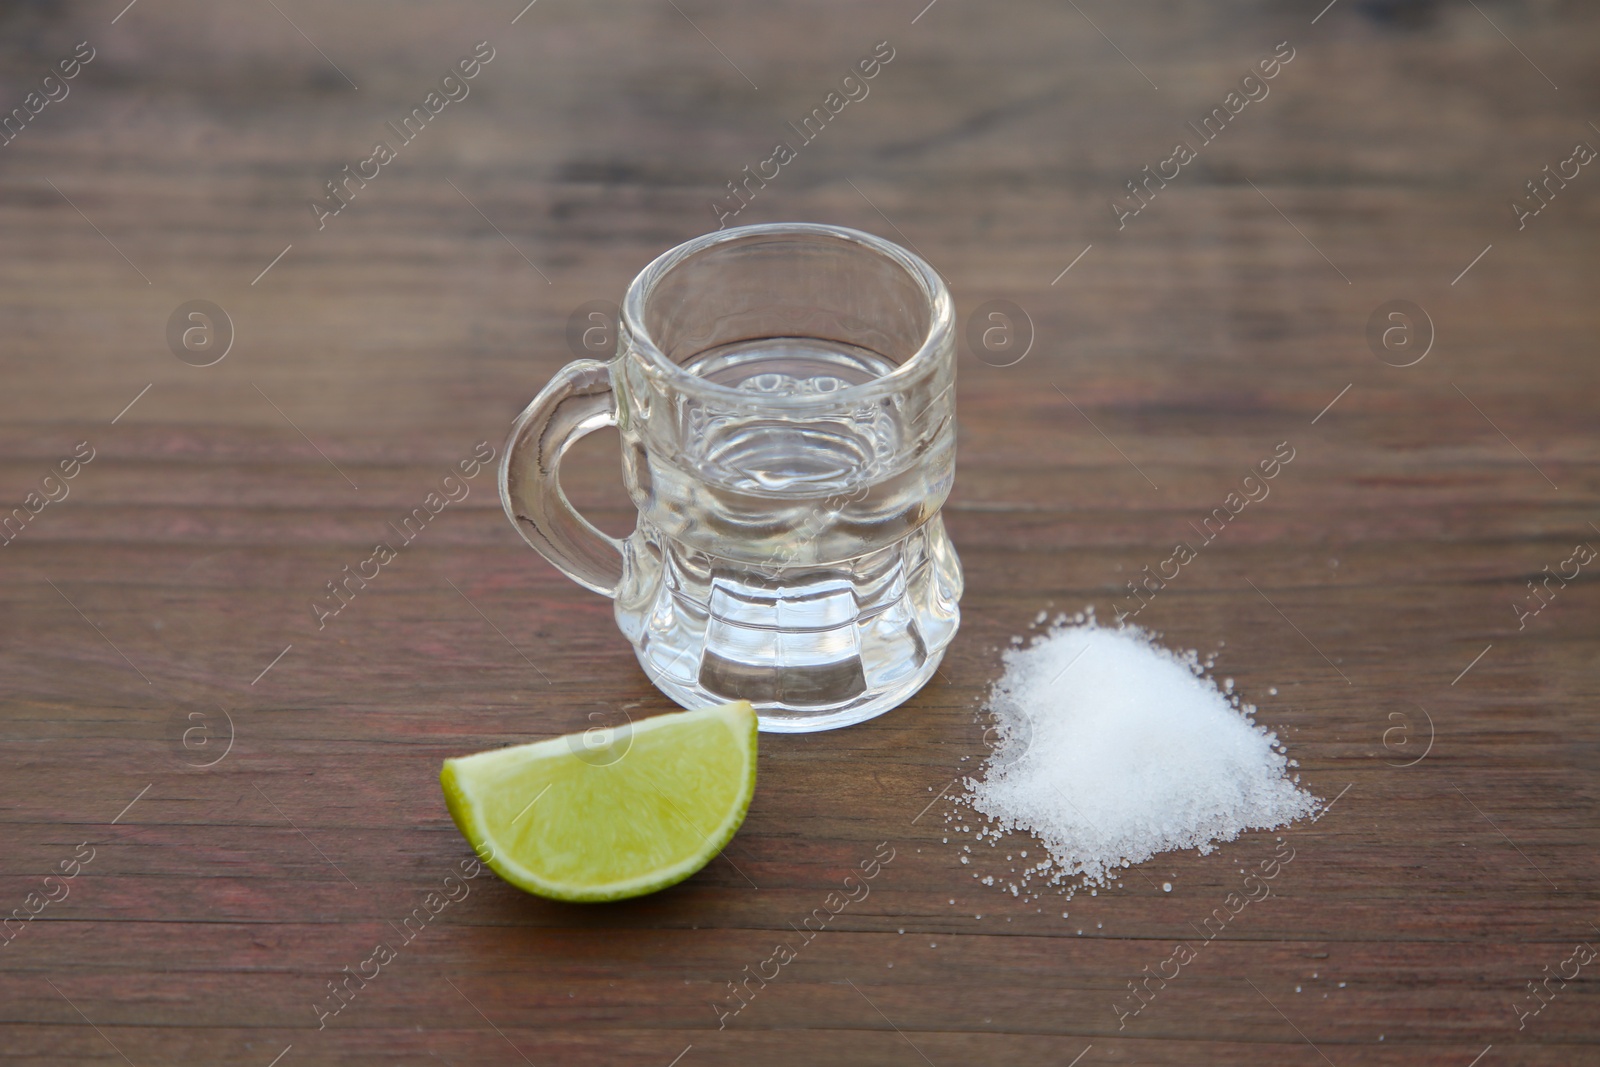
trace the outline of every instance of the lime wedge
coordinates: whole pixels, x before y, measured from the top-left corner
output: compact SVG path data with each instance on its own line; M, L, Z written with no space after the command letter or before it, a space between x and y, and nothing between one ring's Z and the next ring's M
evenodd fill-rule
M703 867L725 846L744 819L756 786L757 718L749 702L739 701L722 706L654 717L613 729L599 729L444 761L440 779L446 802L457 827L481 858L505 880L530 893L562 901L597 902L640 896L678 883Z

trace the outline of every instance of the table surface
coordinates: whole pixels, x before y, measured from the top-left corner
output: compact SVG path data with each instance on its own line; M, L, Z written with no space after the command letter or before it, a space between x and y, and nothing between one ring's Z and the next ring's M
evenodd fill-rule
M1599 11L1574 3L1250 3L1127 8L1108 3L715 5L710 2L205 5L198 2L10 4L0 16L0 104L28 120L0 150L3 506L28 510L0 556L0 823L0 1029L15 1064L905 1064L1577 1064L1600 1056L1600 992L1578 945L1599 943L1595 567L1569 574L1579 545L1600 545L1595 293L1600 177L1573 146L1600 145ZM486 471L323 629L310 605L483 440L498 450L514 414L573 352L568 320L589 302L613 300L650 257L717 224L711 203L782 140L799 150L736 220L810 219L859 227L915 247L948 278L963 325L1009 300L1015 344L960 352L958 482L943 514L967 572L962 629L937 679L897 711L843 732L763 738L758 795L727 853L676 889L617 906L559 906L484 876L407 942L399 927L468 855L436 785L441 758L671 709L638 669L603 600L557 575L507 525ZM1282 441L1294 462L1137 616L1169 646L1206 652L1285 740L1307 787L1333 805L1322 817L1197 854L1161 854L1094 895L1022 901L972 876L1005 871L992 853L968 867L947 821L985 754L983 701L1005 646L1043 610L1113 609ZM1135 1018L1114 1008L1220 905L1282 835L1294 862ZM879 848L894 858L852 904L721 1027L715 1005ZM609 433L572 453L571 497L613 534L631 527ZM790 130L884 40L894 56L810 144ZM390 131L482 40L493 55L409 143ZM382 138L399 149L322 227L308 204ZM330 988L382 943L396 956L319 1030ZM1275 47L1287 59L1250 101L1228 95ZM227 316L187 340L180 308L200 299ZM84 40L94 56L66 82L40 80ZM1197 156L1130 199L1127 182L1165 172L1181 138ZM1221 106L1230 122L1209 144L1192 127ZM1418 306L1386 336L1390 300Z

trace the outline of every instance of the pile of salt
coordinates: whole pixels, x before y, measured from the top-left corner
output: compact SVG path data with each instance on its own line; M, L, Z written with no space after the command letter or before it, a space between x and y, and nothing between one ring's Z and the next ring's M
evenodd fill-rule
M1091 616L1067 627L1063 618L1029 645L1004 652L1004 674L992 689L988 704L1000 738L980 780L967 778L965 802L994 822L979 835L994 839L1017 830L1033 833L1051 854L1023 871L1023 884L1036 877L1052 884L1104 885L1115 869L1144 861L1159 852L1196 847L1203 855L1247 829L1273 829L1317 812L1319 801L1287 778L1290 762L1273 734L1249 720L1255 708L1216 688L1194 652L1179 655L1160 647L1139 627L1099 628Z

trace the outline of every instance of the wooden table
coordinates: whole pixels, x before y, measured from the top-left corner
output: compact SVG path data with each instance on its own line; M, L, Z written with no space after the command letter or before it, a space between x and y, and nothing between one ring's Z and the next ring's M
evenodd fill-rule
M18 521L1 555L0 914L22 914L0 946L2 1047L15 1064L998 1064L1571 1065L1600 1059L1596 964L1534 1001L1528 989L1600 937L1595 564L1535 603L1527 586L1600 539L1595 296L1600 170L1568 161L1577 142L1600 146L1595 54L1600 14L1582 5L1363 2L1119 7L1111 3L714 5L710 3L232 4L10 4L0 18L4 100L29 120L0 151L0 294L5 332L0 461L5 509L68 493ZM1032 348L960 355L960 478L944 514L967 571L963 627L938 680L895 713L840 733L764 739L755 805L728 853L677 889L615 907L558 907L483 876L407 942L401 925L468 855L435 784L442 757L670 709L637 668L603 601L556 575L507 526L486 471L323 629L310 605L483 440L498 450L514 413L564 361L573 310L612 299L651 256L717 224L711 205L883 40L894 58L737 216L737 222L814 218L912 244L948 277L964 322L989 301L1010 301ZM1318 821L1140 865L1109 891L1024 903L974 880L945 821L985 753L981 704L1005 644L1041 611L1113 607L1282 441L1294 462L1137 617L1172 647L1207 651L1287 743L1307 786L1334 806ZM1256 902L1123 1028L1113 1007L1271 853L1280 835L1296 857ZM871 887L720 1029L714 1005L881 843L894 856ZM613 533L630 528L611 438L580 448L569 481L577 504ZM330 987L384 942L397 957L318 1029ZM372 176L335 216L307 208L346 164ZM1236 113L1226 95L1282 41L1290 58ZM37 108L27 94L83 40L94 56ZM438 89L458 94L405 143L389 129ZM469 82L440 83L483 40L494 54ZM1527 194L1544 166L1578 175ZM1214 144L1189 127L1224 107ZM227 315L184 319L197 299Z

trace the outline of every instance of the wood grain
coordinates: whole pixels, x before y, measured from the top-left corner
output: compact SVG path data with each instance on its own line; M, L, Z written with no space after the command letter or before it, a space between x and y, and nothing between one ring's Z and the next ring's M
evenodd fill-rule
M0 1025L9 1062L176 1064L1006 1064L1567 1065L1594 1059L1600 998L1588 968L1520 1026L1515 1006L1597 929L1600 604L1588 569L1520 629L1512 605L1584 540L1600 546L1596 277L1600 176L1587 166L1519 230L1509 202L1580 141L1600 146L1595 11L1570 2L1191 4L1160 13L1108 4L710 4L236 5L11 4L0 17L0 107L19 106L51 65L88 39L96 58L0 152L1 511L17 506L83 440L96 456L0 553L0 916L21 907L84 841L95 851L68 890L0 945ZM1026 359L1004 368L961 353L959 480L944 514L967 571L963 627L938 680L896 712L840 733L764 738L756 803L727 853L682 886L624 906L558 907L486 877L406 944L396 927L466 854L435 784L442 757L580 728L589 716L666 712L612 624L609 606L546 567L507 526L487 471L324 630L308 605L482 440L499 447L515 411L567 360L567 317L587 300L612 300L654 254L716 225L710 203L884 39L895 59L737 218L812 219L860 227L915 246L949 279L963 322L991 299L1019 305L1036 335ZM980 772L984 696L1005 645L1043 609L1112 611L1132 575L1166 558L1254 464L1286 440L1296 459L1138 618L1172 646L1207 651L1287 742L1305 785L1337 804L1319 821L1141 865L1098 894L1024 901L973 880L1007 868L994 853L961 865L957 777ZM306 203L485 39L495 59L321 231ZM1111 202L1282 41L1295 56L1229 127L1119 231ZM1296 853L1274 884L1124 1027L1112 1006L1218 905L1281 835ZM720 1030L713 1005L882 841L896 852L878 879ZM608 531L631 526L611 438L598 436L571 458L570 495ZM1437 335L1425 360L1399 369L1368 350L1368 316L1392 298L1422 305ZM204 369L173 358L166 320L194 298L221 304L236 332L228 357ZM382 940L398 958L319 1031L315 1004Z

